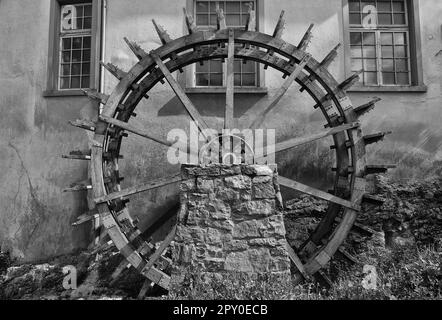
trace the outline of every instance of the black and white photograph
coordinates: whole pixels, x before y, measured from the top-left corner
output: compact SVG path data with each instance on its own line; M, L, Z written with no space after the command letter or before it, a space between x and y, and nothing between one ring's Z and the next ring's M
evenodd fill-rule
M139 307L148 308L151 303L164 318L275 318L277 310L291 314L298 304L307 303L311 307L348 301L442 301L442 0L0 0L0 301L5 304L20 301L98 301L142 301Z

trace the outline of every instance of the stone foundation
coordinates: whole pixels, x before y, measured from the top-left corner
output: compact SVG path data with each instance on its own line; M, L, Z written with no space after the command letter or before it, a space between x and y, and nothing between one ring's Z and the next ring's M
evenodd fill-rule
M177 231L172 247L174 269L172 273L172 291L184 285L186 277L191 273L205 274L209 279L214 275L218 280L230 273L241 273L253 278L261 274L280 276L287 280L290 278L290 261L285 248L285 230L281 208L281 197L277 177L276 167L249 165L211 165L205 167L186 165L182 167L183 181L181 185L181 208L178 216Z

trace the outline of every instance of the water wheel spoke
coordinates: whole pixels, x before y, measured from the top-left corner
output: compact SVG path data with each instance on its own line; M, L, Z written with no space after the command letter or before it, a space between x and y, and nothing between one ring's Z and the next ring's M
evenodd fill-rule
M170 86L185 108L192 119L197 125L203 136L207 139L204 130L209 128L204 120L194 105L189 98L185 93L183 89L175 79L172 75L159 56L156 53L152 52L150 54L153 59L165 77Z
M158 249L150 256L149 260L144 268L144 270L150 270L161 256L166 249L174 239L177 227L175 226L174 226L170 233L167 236L160 245Z
M101 197L95 199L95 203L102 203L122 198L132 195L151 190L156 189L161 187L179 182L182 180L180 174L170 177L158 179L145 184L128 188L117 192L111 193L105 196Z
M290 75L284 82L282 86L278 89L277 93L268 99L266 99L255 107L251 109L243 115L244 127L248 128L257 129L265 121L265 117L273 110L274 110L280 101L286 93L296 79L300 75L304 68L311 59L311 55L306 54Z
M228 52L228 56L226 62L227 67L226 78L226 99L225 118L224 129L234 129L234 53L235 49L234 36L234 30L229 28Z
M282 177L279 177L279 182L281 185L299 192L310 195L323 200L340 205L345 207L356 211L360 211L360 206L349 201L335 196L328 193L315 188L311 187L290 179Z

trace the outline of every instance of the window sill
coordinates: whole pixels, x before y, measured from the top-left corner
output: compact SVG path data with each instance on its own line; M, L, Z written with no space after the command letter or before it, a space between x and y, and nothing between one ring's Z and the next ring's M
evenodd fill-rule
M423 93L427 92L427 86L425 85L417 85L415 86L355 86L347 90L349 92L410 92Z
M47 90L43 92L43 97L67 97L82 96L86 96L84 92L81 90L64 90L66 91L58 90Z
M226 87L187 87L189 88L185 88L185 92L189 94L225 94L226 92ZM262 94L266 95L268 93L268 89L265 87L237 87L239 88L234 88L235 95L236 94Z

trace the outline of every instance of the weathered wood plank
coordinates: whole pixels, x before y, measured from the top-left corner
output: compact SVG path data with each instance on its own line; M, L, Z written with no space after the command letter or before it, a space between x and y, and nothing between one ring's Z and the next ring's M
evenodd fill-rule
M225 119L224 128L227 129L234 129L234 53L235 47L234 38L234 33L233 29L229 29L228 53L228 56L226 62L227 73L226 74L226 96Z
M160 257L173 240L175 236L176 232L176 226L174 226L170 233L167 236L160 245L160 246L155 252L149 259L149 260L144 268L144 270L149 270L153 267L155 263Z
M288 253L290 258L295 265L298 270L305 279L309 279L309 276L305 270L304 266L301 260L293 249L287 241L286 240L285 246L286 244L286 249Z
M335 203L355 211L360 211L360 206L349 201L335 196L315 188L308 186L287 178L279 176L279 181L280 185L287 187L294 190L325 200L329 202Z

